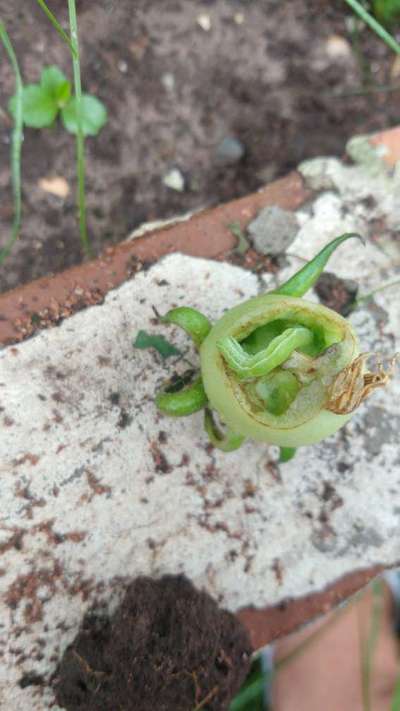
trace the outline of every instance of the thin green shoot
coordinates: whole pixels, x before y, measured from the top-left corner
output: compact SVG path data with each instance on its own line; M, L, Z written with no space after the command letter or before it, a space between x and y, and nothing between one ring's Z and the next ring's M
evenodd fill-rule
M76 145L78 188L77 192L78 196L79 224L81 240L82 246L87 255L91 255L92 251L89 240L87 228L85 182L85 161L84 140L82 110L82 97L78 27L75 0L68 0L68 4L70 31L70 38L65 34L58 22L47 6L44 0L37 0L40 6L46 14L55 28L67 43L71 51L73 65L74 81L76 124Z
M396 681L393 695L391 703L391 707L390 711L400 711L400 674L399 672Z
M360 633L360 648L361 670L361 683L363 711L371 711L371 682L373 659L377 644L379 633L383 609L383 585L381 580L377 580L372 583L372 611L371 615L368 635L365 637L361 628L362 623L359 617Z
M394 286L400 286L400 279L391 282L383 285L371 291L366 294L359 297L354 303L355 308L359 306L364 302L368 302L372 299L374 295L378 293Z
M263 671L256 675L251 683L243 686L230 705L229 711L246 711L248 707L263 695L266 684L272 683L273 679L282 669L288 665L315 643L329 628L335 624L340 616L347 612L354 603L359 600L359 595L355 595L347 604L340 607L334 611L326 623L319 627L309 636L284 657L277 661L272 672L267 674Z
M364 55L361 45L361 34L360 27L358 22L354 22L351 27L350 31L352 48L359 67L361 78L362 87L369 87L373 82L373 78L370 63Z
M264 668L262 662L262 654L256 653L253 657L251 668L247 677L239 692L230 704L229 711L265 711L265 704L266 690L272 681L273 672Z
M88 237L86 213L85 174L85 147L82 123L82 95L78 30L76 8L75 0L68 0L68 4L70 28L71 41L74 51L72 56L73 60L74 86L76 105L77 131L76 138L77 171L78 175L78 193L79 221L81 240L83 248L87 255L91 255L92 251Z
M354 90L342 91L334 91L330 90L322 93L323 95L340 99L342 99L360 96L366 96L371 94L388 93L392 93L400 91L400 84L393 83L395 84L381 85L374 86L363 88L364 87L355 88Z
M344 0L353 10L382 40L391 49L397 54L400 54L400 45L392 35L378 22L358 0Z
M70 50L73 57L76 57L76 49L68 36L61 26L59 22L43 0L37 0L37 2L58 33L68 46Z
M20 233L22 210L21 181L21 151L23 136L23 84L17 60L10 39L3 23L0 21L0 37L8 56L14 72L16 89L16 101L13 132L12 133L11 156L11 174L14 203L14 216L12 230L10 238L7 243L0 251L0 266L9 254Z

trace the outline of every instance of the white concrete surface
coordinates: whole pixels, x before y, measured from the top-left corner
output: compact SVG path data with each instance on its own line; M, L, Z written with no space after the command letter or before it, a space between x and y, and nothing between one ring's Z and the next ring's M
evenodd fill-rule
M160 416L152 402L156 388L175 370L181 371L198 361L182 332L154 324L152 306L162 312L177 304L193 305L215 320L226 308L276 283L275 276L262 279L234 266L174 254L110 293L102 305L91 307L25 342L0 351L0 708L9 711L48 711L53 700L51 690L36 686L19 687L19 681L29 672L48 677L79 628L83 613L93 604L116 605L128 580L139 574L185 573L232 611L247 605L263 606L319 590L346 573L378 563L390 566L400 561L400 378L371 398L340 433L320 445L301 450L293 461L279 467L276 448L250 442L231 455L209 450L200 414L177 421ZM351 204L335 189L318 196L313 206L298 211L302 231L292 246L288 272L333 236L354 227L372 235L363 205L366 175L359 198L351 191ZM400 349L400 290L394 287L376 295L374 301L353 313L352 320L366 349L391 353ZM365 251L356 241L345 244L331 262L337 275L359 279L362 292L398 276L398 264L377 241L370 240ZM185 351L185 360L162 360L155 352L133 350L132 343L138 329L164 334Z

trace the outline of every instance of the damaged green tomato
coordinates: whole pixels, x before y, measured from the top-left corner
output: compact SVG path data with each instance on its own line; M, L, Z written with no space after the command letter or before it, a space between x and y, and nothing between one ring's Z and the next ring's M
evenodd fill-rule
M358 235L349 233L336 238L290 279L275 291L253 298L229 310L213 326L203 314L189 307L176 308L168 312L161 320L180 326L192 337L200 353L201 374L194 383L177 392L163 391L156 396L156 404L164 414L183 417L205 408L204 427L213 445L224 451L236 449L248 438L280 446L282 462L290 459L297 447L315 443L334 433L347 422L356 408L373 390L386 384L390 375L380 363L376 372L367 371L368 354L360 354L357 336L349 322L333 310L302 298L317 280L334 250L345 241Z

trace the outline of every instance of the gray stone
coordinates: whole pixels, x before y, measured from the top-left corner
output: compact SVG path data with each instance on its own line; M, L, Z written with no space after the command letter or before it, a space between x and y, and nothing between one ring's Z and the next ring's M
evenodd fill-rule
M245 149L243 145L239 140L234 137L226 136L221 142L218 146L216 150L216 158L219 163L228 164L233 164L239 161L243 157L245 153Z
M263 254L276 255L283 253L289 247L296 237L299 227L297 218L294 213L284 210L277 206L271 206L261 210L256 219L252 221L248 227L248 231L255 248L259 252Z
M335 189L335 181L332 172L340 170L341 164L339 160L335 158L325 157L320 157L304 161L298 165L298 169L309 189L314 191L327 190L331 190Z

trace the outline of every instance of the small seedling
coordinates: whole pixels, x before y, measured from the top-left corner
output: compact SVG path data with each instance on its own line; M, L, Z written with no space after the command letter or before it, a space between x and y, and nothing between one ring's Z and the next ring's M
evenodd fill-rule
M71 83L57 66L49 66L42 70L40 82L24 86L23 91L23 121L26 126L37 129L49 127L54 124L59 114L66 130L76 135L78 131L76 100L71 94ZM107 111L104 105L94 95L82 94L82 131L85 136L96 136L107 121ZM15 118L16 96L12 96L9 105L10 112Z

